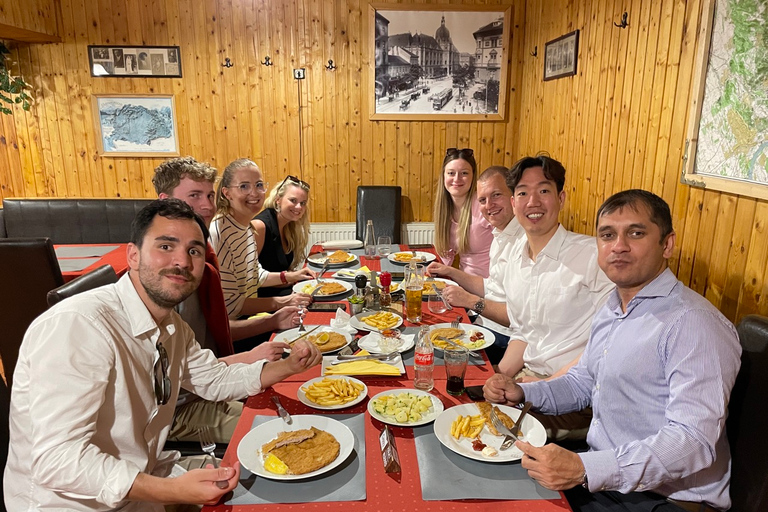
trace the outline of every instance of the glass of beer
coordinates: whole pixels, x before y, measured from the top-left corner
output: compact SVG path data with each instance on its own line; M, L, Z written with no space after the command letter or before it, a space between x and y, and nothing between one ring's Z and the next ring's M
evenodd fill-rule
M405 274L403 283L405 286L405 309L407 320L412 323L420 323L422 315L422 300L424 277L424 265L419 265L412 261L405 269Z

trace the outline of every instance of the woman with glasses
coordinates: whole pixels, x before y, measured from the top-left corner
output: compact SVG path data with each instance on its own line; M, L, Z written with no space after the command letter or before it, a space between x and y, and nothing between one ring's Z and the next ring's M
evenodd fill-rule
M286 306L306 306L312 301L309 295L296 293L282 297L259 297L259 288L292 283L316 277L309 268L290 272L270 272L259 265L256 237L251 221L264 205L266 185L263 180L261 171L253 161L246 159L238 159L229 164L224 171L216 192L217 212L210 226L211 241L221 268L221 279L225 302L230 319L276 310Z
M284 272L300 267L305 258L310 226L308 206L310 185L294 176L288 175L278 186L271 190L265 202L264 209L251 223L254 228L260 264L265 269L272 272ZM283 296L290 293L291 288L286 285L274 287L263 287L258 291L261 297Z
M435 230L435 247L444 265L452 265L456 256L459 257L459 268L468 274L489 277L489 250L493 238L492 227L482 215L476 198L477 168L473 150L469 148L462 149L448 148L443 162L441 176L438 182L434 208Z

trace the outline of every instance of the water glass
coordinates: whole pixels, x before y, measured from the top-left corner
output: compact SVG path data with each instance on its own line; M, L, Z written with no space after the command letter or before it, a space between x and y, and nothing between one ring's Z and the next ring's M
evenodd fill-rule
M377 242L377 249L379 256L384 258L388 256L391 252L391 246L392 238L389 236L379 236Z
M428 308L432 313L439 314L446 313L447 309L442 299L436 294L432 290L432 293L428 295Z
M460 396L464 391L464 378L468 362L468 352L465 348L446 347L443 352L443 356L447 380L446 387L447 393L454 396Z

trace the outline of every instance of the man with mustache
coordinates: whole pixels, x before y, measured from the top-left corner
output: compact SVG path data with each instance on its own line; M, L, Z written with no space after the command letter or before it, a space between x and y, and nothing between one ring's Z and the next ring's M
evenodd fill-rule
M735 328L711 303L676 279L666 262L673 252L676 237L669 208L663 199L645 190L628 190L609 197L597 212L598 265L617 286L592 321L590 340L579 362L562 377L552 380L518 385L508 376L496 375L487 381L483 390L488 401L513 405L528 399L541 414L559 414L591 406L595 415L587 437L590 451L576 454L553 444L537 447L521 441L516 444L524 453L522 464L530 476L549 489L564 491L574 512L667 512L728 510L731 504L729 491L731 461L725 426L729 397L740 367L741 348Z
M14 376L10 417L10 450L4 476L4 501L9 510L49 509L87 511L116 510L163 510L163 503L214 503L237 485L240 466L191 470L176 477L169 477L175 453L162 452L181 387L211 401L233 400L257 393L292 374L304 371L320 362L322 356L313 345L298 341L288 358L278 361L227 365L196 343L193 332L173 308L195 291L202 277L208 233L204 223L187 204L175 198L155 201L140 211L134 220L127 255L130 271L116 283L80 294L55 305L31 324L22 343Z
M500 373L522 381L549 379L565 373L579 358L587 342L592 318L614 286L597 264L597 252L594 238L568 231L559 222L558 218L565 201L565 170L561 163L547 156L521 158L511 169L509 185L513 192L512 203L515 216L526 233L511 251L504 279L507 313L512 333L506 351L498 367ZM564 416L541 418L551 439L584 438L590 419L589 410Z
M478 177L477 186L477 198L481 214L493 227L493 239L489 252L490 259L489 278L484 278L464 272L459 269L433 261L427 268L429 275L448 278L456 282L459 286L446 286L442 294L451 305L471 309L478 315L474 323L490 329L496 334L495 344L485 350L492 364L498 364L508 343L510 332L508 328L509 322L506 310L506 293L503 287L504 275L510 253L516 241L525 234L515 217L511 203L512 191L508 183L510 172L505 166L491 166Z

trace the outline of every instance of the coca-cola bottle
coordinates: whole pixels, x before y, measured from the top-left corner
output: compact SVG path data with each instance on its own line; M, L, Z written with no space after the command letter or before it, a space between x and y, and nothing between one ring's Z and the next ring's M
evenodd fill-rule
M414 365L415 371L414 388L428 392L432 390L434 386L433 370L434 368L434 350L429 335L429 327L423 326L417 336L417 341L415 347L415 356Z

